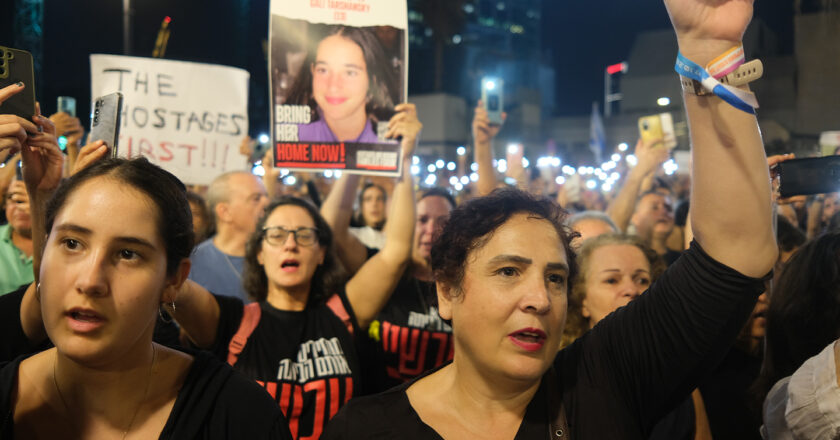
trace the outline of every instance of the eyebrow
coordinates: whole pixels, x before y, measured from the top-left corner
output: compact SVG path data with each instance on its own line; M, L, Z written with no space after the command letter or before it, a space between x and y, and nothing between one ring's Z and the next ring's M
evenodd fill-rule
M359 70L363 70L362 66L352 63L346 63L342 66L347 67L354 68ZM323 64L324 65L328 65L327 61L317 60L316 59L315 66Z
M534 263L532 259L516 255L503 254L494 257L488 261L491 264L507 263L530 264ZM547 269L554 270L562 270L568 272L568 266L566 263L558 262L548 263L546 266Z
M650 271L643 269L638 269L633 272L633 274L642 273L650 274ZM602 270L601 273L610 272L621 272L621 270L619 269L604 269L606 270Z
M63 232L74 232L79 234L88 235L93 234L92 230L78 225L66 223L55 226L56 231ZM156 248L152 243L142 238L130 236L120 236L115 238L115 241L130 243L154 249Z

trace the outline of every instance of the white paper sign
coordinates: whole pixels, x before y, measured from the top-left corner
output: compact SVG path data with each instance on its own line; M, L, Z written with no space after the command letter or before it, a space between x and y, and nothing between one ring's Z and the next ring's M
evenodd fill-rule
M145 156L152 162L171 172L188 184L208 184L218 175L228 171L246 169L246 159L239 152L240 140L249 133L247 107L249 73L244 70L226 66L147 58L95 54L90 56L92 87L92 101L97 97L120 91L124 97L118 148L120 157Z

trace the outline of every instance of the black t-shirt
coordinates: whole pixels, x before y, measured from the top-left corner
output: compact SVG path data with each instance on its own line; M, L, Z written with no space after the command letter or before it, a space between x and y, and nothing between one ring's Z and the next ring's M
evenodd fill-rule
M299 312L279 310L262 301L259 305L261 313L260 319L233 367L265 388L274 399L288 419L293 438L318 438L326 423L354 394L354 388L358 386L359 364L353 337L343 321L325 303ZM221 359L227 359L229 343L241 324L244 305L238 298L215 296L221 308L216 343L211 349ZM354 326L356 321L349 303L342 292L339 296ZM359 329L354 327L353 333L358 335Z
M190 352L195 358L159 438L160 439L291 439L286 420L270 397L256 384L205 352ZM25 356L21 356L12 362L0 364L0 439L14 439L14 420L12 395L16 388L18 368Z
M746 353L739 348L733 347L718 367L712 372L710 377L699 387L703 398L713 439L761 440L760 429L762 421L759 411L751 405L751 398L749 389L758 376L761 365L761 358Z
M23 330L21 321L20 312L23 297L29 284L22 286L14 291L0 296L0 362L10 361L21 355L34 353L48 348L51 344L47 341L37 344L33 344L27 337Z
M412 380L425 372L444 364L452 359L454 349L451 326L438 315L436 289L434 283L422 281L408 274L401 279L388 302L369 328L368 335L376 344L375 363L370 369L379 377L368 379L377 383L373 386L378 392Z
M758 296L764 289L763 280L747 277L711 259L694 242L690 249L651 286L650 291L602 320L594 328L558 354L553 363L559 377L556 388L542 391L561 395L569 425L571 439L646 439L654 424L690 394L723 358L749 316ZM438 434L422 421L410 405L405 393L406 384L386 393L354 400L335 417L324 434L323 439L357 438L439 439ZM549 436L546 401L537 393L528 407L516 439L543 439Z

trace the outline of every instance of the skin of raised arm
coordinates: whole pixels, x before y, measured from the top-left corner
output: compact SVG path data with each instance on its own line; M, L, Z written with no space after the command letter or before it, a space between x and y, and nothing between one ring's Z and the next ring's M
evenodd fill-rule
M652 177L657 167L668 158L668 150L662 144L660 140L645 144L641 139L637 143L635 152L638 162L636 166L630 170L624 183L619 191L607 207L606 212L622 232L626 232L628 226L635 209L638 198L642 191L643 186L647 178Z
M353 205L360 176L355 174L343 173L333 186L322 206L320 212L332 230L338 256L348 274L355 274L367 260L367 251L364 245L349 230L353 209Z
M477 186L478 196L487 195L496 188L498 183L493 166L493 159L492 140L498 133L501 127L497 125L491 125L487 113L480 100L475 109L475 113L472 125L472 129L474 141L474 158L478 168L477 172L478 176ZM503 114L503 119L506 119L506 114Z
M410 156L404 161L402 177L395 189L386 227L386 244L380 251L364 264L348 283L346 287L347 296L353 308L360 327L367 327L386 303L397 284L411 258L412 244L414 235L415 217L414 183L409 170L411 165Z
M712 258L748 276L758 277L766 275L772 268L777 258L778 251L772 226L772 211L770 178L763 146L755 116L737 109L715 96L701 96L683 94L690 128L692 162L691 225L695 238ZM666 0L666 6L677 34L680 51L685 57L702 66L739 43L753 13L752 0L726 0L711 2L699 0Z
M353 308L360 328L367 327L385 305L411 259L415 222L414 184L410 171L412 156L422 125L417 118L415 105L405 102L395 108L399 113L389 121L388 137L402 136L402 172L400 181L396 184L385 231L386 239L385 246L374 256L366 262L347 284L346 289L347 297Z
M174 310L170 305L166 305L167 311L178 323L193 343L200 348L209 348L215 342L220 314L219 304L208 290L191 280L186 280L177 291L176 304Z

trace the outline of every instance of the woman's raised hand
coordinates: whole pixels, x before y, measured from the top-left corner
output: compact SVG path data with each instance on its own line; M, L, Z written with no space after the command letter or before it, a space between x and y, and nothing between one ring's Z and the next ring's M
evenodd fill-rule
M754 0L665 0L665 4L676 33L680 48L684 56L698 64L703 65L732 47L740 43L747 26L750 22L752 17Z
M388 129L385 136L387 138L392 138L401 137L403 158L410 157L412 155L418 139L419 134L422 128L422 123L418 120L417 115L416 106L411 103L403 103L394 107L397 112L391 119L388 124Z

